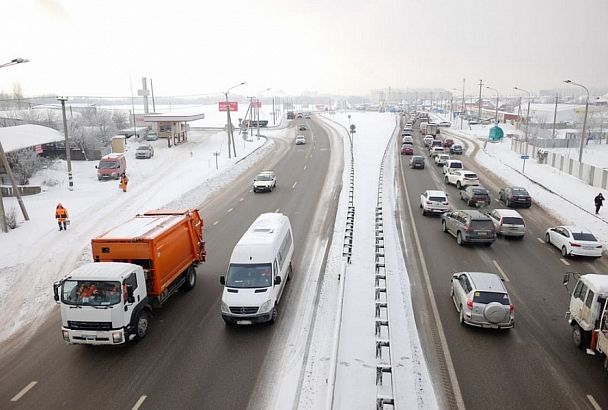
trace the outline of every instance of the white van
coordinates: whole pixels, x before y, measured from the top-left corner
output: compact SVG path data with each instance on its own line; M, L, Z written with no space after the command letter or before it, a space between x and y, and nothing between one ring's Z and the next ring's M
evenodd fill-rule
M251 225L236 245L231 256L226 276L220 276L220 282L224 287L221 304L221 314L226 324L250 324L270 321L274 322L278 315L277 307L287 281L290 277L292 270L292 259L294 248L292 231L289 219L285 215L278 213L266 213L260 215Z
M443 174L446 174L452 171L456 170L460 170L464 169L463 163L459 160L448 160L443 166Z

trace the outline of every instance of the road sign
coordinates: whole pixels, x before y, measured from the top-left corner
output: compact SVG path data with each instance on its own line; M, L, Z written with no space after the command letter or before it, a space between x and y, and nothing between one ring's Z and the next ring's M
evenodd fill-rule
M523 160L526 160L530 158L529 155L521 155L521 157L519 157Z
M351 124L350 127L351 132L355 132L356 126L353 124Z
M219 104L219 112L228 111L228 106L230 111L238 111L238 102L236 101L220 101Z

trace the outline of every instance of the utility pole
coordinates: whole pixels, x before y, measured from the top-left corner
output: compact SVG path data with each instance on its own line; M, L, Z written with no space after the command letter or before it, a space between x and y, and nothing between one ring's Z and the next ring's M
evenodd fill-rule
M479 91L478 110L478 123L481 123L481 117L482 99L482 87L483 85L482 80L480 80L479 85Z
M463 117L466 112L467 112L465 102L465 86L466 78L463 78L462 98L462 107L460 117L461 121L461 125L460 128L463 129Z
M149 113L148 99L149 91L147 88L147 79L144 77L142 77L142 89L138 90L138 96L142 96L143 97L144 107L144 113L147 114Z
M553 127L552 138L555 139L556 135L556 122L557 108L559 95L556 95L555 100L555 105L553 123Z
M10 179L14 194L17 199L23 215L25 220L30 220L24 204L13 173L11 169L0 141L0 158L5 169ZM1 213L4 215L4 212Z
M68 134L67 121L65 107L65 102L69 98L65 97L56 97L61 103L62 107L62 111L65 141L66 157L68 172L69 191L73 191L73 180L71 164L71 157L69 143L68 138Z
M276 119L275 102L275 98L273 95L272 102L273 122L273 126L276 125Z

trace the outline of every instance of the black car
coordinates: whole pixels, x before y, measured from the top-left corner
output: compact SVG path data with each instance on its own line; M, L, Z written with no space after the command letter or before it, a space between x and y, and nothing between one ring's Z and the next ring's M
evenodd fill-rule
M425 167L425 162L424 157L417 155L413 155L415 156L412 156L409 162L409 167L412 168L424 169Z
M532 202L531 197L526 189L522 187L516 187L512 186L510 187L505 187L499 191L499 200L504 202L507 207L512 207L521 206L527 208L531 206Z
M490 206L491 200L488 190L480 186L467 186L465 189L460 191L460 196L463 201L469 206Z

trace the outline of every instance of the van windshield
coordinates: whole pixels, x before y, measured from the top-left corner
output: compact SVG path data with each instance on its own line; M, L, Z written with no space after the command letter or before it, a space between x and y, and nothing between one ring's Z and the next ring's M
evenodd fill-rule
M230 264L227 275L226 282L226 286L236 288L255 288L270 287L272 284L271 263L265 264Z
M98 168L103 169L109 169L118 168L118 162L114 161L101 161L99 164Z

